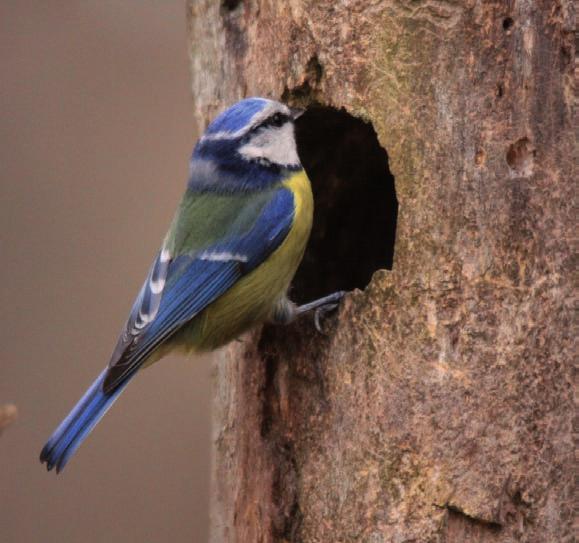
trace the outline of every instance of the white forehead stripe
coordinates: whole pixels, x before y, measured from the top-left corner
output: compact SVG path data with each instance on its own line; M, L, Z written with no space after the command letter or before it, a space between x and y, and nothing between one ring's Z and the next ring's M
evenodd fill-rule
M272 101L268 101L264 107L264 108L254 114L246 125L235 131L221 131L211 134L207 134L203 135L200 141L221 140L234 139L239 138L273 114L279 112L290 115L290 111L288 107L280 103Z
M263 159L275 164L285 166L299 166L300 162L297 152L293 126L289 121L280 127L269 127L261 131L257 134L246 144L239 148L239 152L241 156L248 160L256 160Z
M262 110L253 115L250 121L249 125L253 127L259 124L275 113L283 113L289 116L291 114L288 107L280 103L270 101Z

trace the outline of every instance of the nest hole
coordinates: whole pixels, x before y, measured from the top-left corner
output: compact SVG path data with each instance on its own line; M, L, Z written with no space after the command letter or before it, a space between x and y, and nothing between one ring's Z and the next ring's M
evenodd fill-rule
M222 8L222 10L228 11L230 12L235 10L242 2L242 0L222 0L221 4Z
M514 22L513 18L509 17L505 17L503 20L502 25L504 31L507 32L513 27L514 23Z
M296 303L304 303L338 290L365 289L374 272L379 269L392 269L398 207L394 177L389 169L387 152L379 144L375 130L371 124L351 115L347 111L323 106L312 106L296 121L296 137L299 156L312 184L315 206L312 234L301 265L296 275L290 295Z

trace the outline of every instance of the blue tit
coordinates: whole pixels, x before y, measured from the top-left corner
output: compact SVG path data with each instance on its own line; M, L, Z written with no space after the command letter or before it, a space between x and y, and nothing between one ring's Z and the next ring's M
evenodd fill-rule
M343 293L339 292L299 307L288 300L287 293L291 281L302 258L312 225L313 201L310 183L298 157L293 123L298 113L283 104L263 98L249 98L238 102L221 114L210 124L193 151L187 188L168 231L138 295L107 366L52 435L42 450L39 460L59 472L137 372L176 349L196 352L211 351L227 343L255 325L269 321L285 323L308 311L335 307Z

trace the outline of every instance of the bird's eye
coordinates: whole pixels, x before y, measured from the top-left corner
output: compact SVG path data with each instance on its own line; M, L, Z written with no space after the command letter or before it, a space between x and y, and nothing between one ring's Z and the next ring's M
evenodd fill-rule
M280 127L284 124L286 120L286 116L285 116L280 113L276 113L271 119L271 125L278 127Z
M290 118L286 115L280 112L278 112L267 119L264 124L265 126L269 126L280 127L284 125L289 119Z
M280 127L290 120L290 117L283 113L279 112L269 117L251 131L254 131L270 127Z

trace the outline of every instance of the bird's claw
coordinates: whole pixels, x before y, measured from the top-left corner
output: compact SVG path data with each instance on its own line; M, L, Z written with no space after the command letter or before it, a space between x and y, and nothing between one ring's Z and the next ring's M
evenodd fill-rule
M329 303L315 309L314 314L314 324L317 331L323 335L327 335L322 328L320 322L320 318L323 318L326 314L331 312L338 308L339 303Z
M314 311L314 323L317 331L325 335L320 324L320 318L326 314L334 310L338 307L341 300L345 295L347 291L338 291L331 294L295 308L295 315L297 316Z

